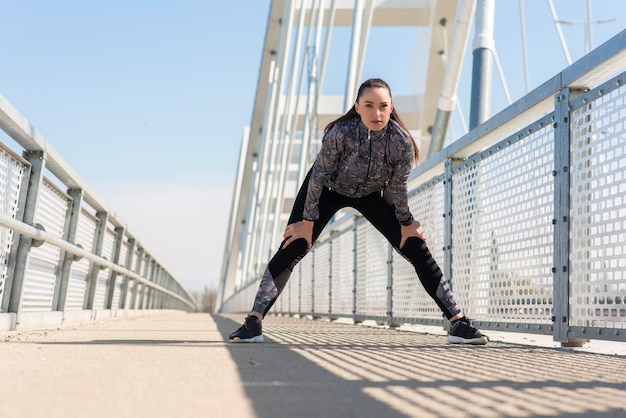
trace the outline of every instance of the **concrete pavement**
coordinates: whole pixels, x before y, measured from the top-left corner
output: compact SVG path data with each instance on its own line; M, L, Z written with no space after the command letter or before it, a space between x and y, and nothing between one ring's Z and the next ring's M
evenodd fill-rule
M0 417L257 417L261 418L306 417L607 417L626 416L626 356L602 354L500 342L472 347L449 345L442 335L333 323L326 321L270 316L264 322L265 344L229 344L226 336L240 324L243 315L212 316L205 314L168 313L160 315L82 324L46 330L0 333Z

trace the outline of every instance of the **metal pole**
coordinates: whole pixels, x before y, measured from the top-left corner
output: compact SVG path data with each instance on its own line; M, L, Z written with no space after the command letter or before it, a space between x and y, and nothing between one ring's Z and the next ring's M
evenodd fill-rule
M64 311L67 297L67 293L69 286L69 280L72 263L76 260L76 256L64 250L62 267L59 272L55 292L55 297L52 306L52 310ZM66 220L67 230L65 234L65 239L69 242L75 244L76 242L77 228L82 207L83 195L82 189L69 189L68 194L72 199L70 209Z
M269 204L271 197L267 191L271 168L272 154L274 147L271 140L274 136L277 108L281 91L280 87L282 79L281 72L285 69L280 66L286 62L283 58L286 33L291 22L291 13L285 13L287 20L282 22L281 32L277 54L272 73L270 77L268 89L270 93L268 97L269 105L267 105L264 117L263 133L261 141L262 147L257 173L258 192L254 193L256 219L252 219L249 226L258 229L252 244L250 263L252 268L248 273L254 276L260 271L259 266L264 263L267 257L265 245L267 228L267 213L266 208Z
M529 84L528 65L527 52L526 39L525 22L524 11L523 0L519 0L520 17L520 21L522 41L522 47L524 70L525 92L528 93L530 89Z
M43 182L46 160L46 154L42 151L25 151L24 156L31 165L31 170L24 208L24 213L22 221L27 224L33 225L40 193L43 186ZM18 313L22 296L26 269L32 244L32 239L24 235L20 235L19 242L16 254L15 267L12 278L5 286L5 290L10 294L8 306L8 312Z
M428 156L432 156L443 148L444 141L451 113L454 109L456 104L456 93L460 78L462 65L471 27L471 22L473 18L476 4L476 0L464 0L459 6L458 16L455 23L455 27L448 60L446 64L445 74L441 92L438 99L437 108L431 139L428 151Z
M587 19L586 26L587 34L587 38L586 53L589 53L593 48L593 41L592 24L593 24L592 20L592 16L591 5L590 0L587 0L586 4L587 8Z
M95 310L94 305L95 295L98 282L98 277L101 267L93 261L87 279L87 286L84 303L84 308L87 309ZM106 234L106 229L108 218L108 212L97 212L96 215L98 222L94 239L93 249L93 253L102 257L102 253L104 238ZM100 310L105 306L99 306Z
M553 221L554 245L553 281L554 293L553 321L554 325L553 334L553 340L565 343L568 339L567 335L569 323L569 249L570 241L569 237L570 201L570 142L569 111L570 91L567 87L555 96L554 151L554 217Z
M357 77L358 61L360 58L360 48L362 24L364 11L363 4L363 0L355 0L354 12L353 13L352 32L350 52L350 56L344 100L344 111L346 111L352 106L356 89L357 82L356 77Z
M387 263L387 286L386 291L387 295L387 304L386 321L388 326L394 326L393 319L393 255L394 257L392 244L388 244Z
M121 296L119 306L122 309L126 309L128 306L128 298L129 286L130 278L126 275L124 275L121 291ZM128 241L129 246L127 255L126 260L124 265L127 270L132 270L132 263L135 250L136 241L134 238L130 238Z
M287 90L282 111L276 112L276 135L273 141L276 145L276 152L273 165L275 169L271 171L270 184L270 195L274 200L274 208L267 208L267 217L272 211L274 215L274 223L268 227L269 242L272 247L278 239L281 224L280 217L283 212L283 205L284 187L289 171L289 162L287 158L295 136L295 129L293 129L292 118L297 120L298 114L298 105L300 93L300 81L303 75L297 76L299 68L301 73L304 73L304 64L300 67L301 61L302 38L304 30L304 19L306 12L304 5L304 0L300 4L300 10L293 51L291 57L291 67L288 74L283 74L281 78L286 78ZM311 24L314 14L311 8L308 23L307 38L311 37ZM288 43L287 48L291 49ZM312 4L312 8L316 6Z
M558 19L552 0L548 0L548 3L557 31L567 62L567 65L571 65L572 63L568 48L561 29L560 22Z
M271 229L271 237L269 242L273 245L279 240L279 230L283 228L281 220L281 216L284 211L284 196L285 184L288 178L290 162L290 150L294 141L295 129L291 128L291 119L297 120L298 113L298 98L300 94L300 85L296 88L298 68L301 63L302 34L304 30L304 20L305 14L304 1L302 1L296 33L296 37L295 46L291 61L291 68L289 75L288 88L282 113L282 122L277 134L277 138L282 138L282 146L280 152L280 156L276 157L281 161L276 163L276 175L272 183L272 189L271 196L275 197L273 212L274 212L274 222ZM314 14L315 2L312 2L308 24L308 30L307 43L311 36L311 27ZM292 107L292 100L295 94L296 105ZM302 66L304 69L304 62Z
M471 130L486 120L490 115L492 68L492 56L494 49L494 15L495 7L494 0L479 0L477 4L476 15L476 22L475 38L473 44L473 60L472 83L470 106L470 113L469 128Z
M116 227L115 229L116 235L112 257L112 262L115 264L119 264L119 260L121 253L121 249L123 245L125 231L125 227ZM118 274L115 270L111 270L109 275L109 279L105 301L105 305L106 309L110 309L114 308L112 304L115 292L115 288L116 280ZM161 282L159 285L162 286Z

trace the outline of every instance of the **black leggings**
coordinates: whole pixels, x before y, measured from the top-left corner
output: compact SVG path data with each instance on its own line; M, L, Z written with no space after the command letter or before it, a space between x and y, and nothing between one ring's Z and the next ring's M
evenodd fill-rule
M412 264L424 288L437 304L448 319L460 313L449 287L440 269L423 240L417 237L411 237L407 239L403 248L399 248L401 237L401 227L395 215L394 205L386 201L378 192L359 198L348 198L324 187L319 200L319 218L314 223L312 236L313 244L334 214L342 208L349 207L356 209L389 241L395 250ZM253 310L265 316L284 288L295 266L308 252L306 239L297 239L284 249L284 240L278 250L269 262L262 278L255 300ZM292 224L301 221L310 175L310 171L297 195L288 223Z

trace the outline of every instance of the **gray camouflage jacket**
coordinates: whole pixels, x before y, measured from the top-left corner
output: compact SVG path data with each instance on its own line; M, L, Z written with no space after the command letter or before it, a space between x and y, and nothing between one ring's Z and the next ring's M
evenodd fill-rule
M407 193L407 180L414 163L414 153L412 141L408 133L392 120L380 131L370 131L358 117L350 120L339 122L323 136L321 149L312 167L303 214L303 219L316 221L319 216L318 204L322 189L326 187L346 197L357 198L376 192L383 194L394 204L396 217L401 224L406 225L410 224L413 218L408 206Z

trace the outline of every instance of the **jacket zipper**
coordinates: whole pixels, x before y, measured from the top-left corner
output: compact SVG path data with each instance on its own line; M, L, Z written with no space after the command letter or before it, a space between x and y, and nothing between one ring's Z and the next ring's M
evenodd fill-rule
M368 167L366 173L365 179L362 183L358 184L353 195L354 196L359 192L360 186L366 183L369 177L370 167L371 167L372 149L371 135L370 137L371 131L372 130L368 129L367 139L369 143L369 150Z

